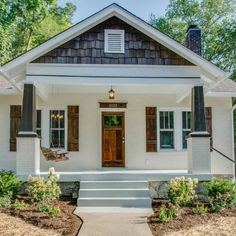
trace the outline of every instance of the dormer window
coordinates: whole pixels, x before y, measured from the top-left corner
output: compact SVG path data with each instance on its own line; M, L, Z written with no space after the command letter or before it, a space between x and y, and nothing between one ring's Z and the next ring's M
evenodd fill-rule
M124 30L115 30L107 29L109 30L105 30L105 45L104 49L105 53L124 53Z

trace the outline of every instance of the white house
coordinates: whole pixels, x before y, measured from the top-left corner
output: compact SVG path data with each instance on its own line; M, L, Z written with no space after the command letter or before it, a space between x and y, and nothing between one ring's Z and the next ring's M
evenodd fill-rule
M229 75L213 64L201 57L201 31L195 26L190 26L186 34L187 47L182 45L116 4L112 4L47 41L2 66L0 71L0 168L14 171L24 179L30 174L44 174L52 165L60 174L62 180L69 181L99 178L101 173L107 174L107 179L136 174L134 178L154 179L159 178L167 179L179 175L196 176L203 179L209 178L213 175L234 175L234 151L232 105L232 97L236 97L236 84L229 79ZM68 151L69 160L56 162L46 160L39 148L44 147L54 150Z

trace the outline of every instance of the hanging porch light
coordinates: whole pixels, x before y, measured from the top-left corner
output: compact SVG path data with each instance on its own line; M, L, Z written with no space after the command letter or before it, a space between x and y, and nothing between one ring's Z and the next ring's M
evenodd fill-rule
M112 88L112 85L108 93L109 95L109 99L114 99L115 97L115 92Z

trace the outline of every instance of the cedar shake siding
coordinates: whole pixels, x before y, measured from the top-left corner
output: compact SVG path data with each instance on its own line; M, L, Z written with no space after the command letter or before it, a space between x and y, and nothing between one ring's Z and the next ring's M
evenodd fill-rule
M116 17L113 17L96 26L86 32L49 52L33 61L33 63L57 63L80 64L132 64L155 65L192 65L190 62L175 53L152 39L126 23ZM120 29L125 30L125 53L104 53L104 29Z

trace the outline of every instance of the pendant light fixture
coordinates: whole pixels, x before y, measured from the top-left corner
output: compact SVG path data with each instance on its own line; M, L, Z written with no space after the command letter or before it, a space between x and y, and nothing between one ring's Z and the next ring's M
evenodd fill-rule
M115 92L112 88L112 85L108 93L109 95L109 99L114 99L115 97Z

